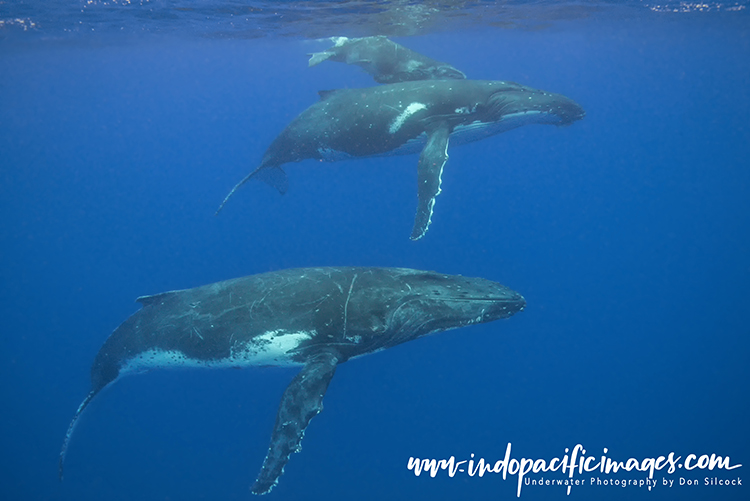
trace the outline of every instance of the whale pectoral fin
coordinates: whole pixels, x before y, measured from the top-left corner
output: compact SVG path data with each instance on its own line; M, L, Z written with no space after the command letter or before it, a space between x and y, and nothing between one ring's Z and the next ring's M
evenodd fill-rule
M441 176L448 157L447 151L451 126L446 122L442 122L428 132L427 142L420 155L418 166L418 203L413 230L410 239L417 240L424 236L430 224L436 196L440 194Z
M276 485L292 452L300 452L300 444L310 420L323 409L322 399L335 372L338 361L338 354L326 351L311 357L300 372L295 377L284 392L277 415L269 449L260 472L251 490L255 494L266 494Z

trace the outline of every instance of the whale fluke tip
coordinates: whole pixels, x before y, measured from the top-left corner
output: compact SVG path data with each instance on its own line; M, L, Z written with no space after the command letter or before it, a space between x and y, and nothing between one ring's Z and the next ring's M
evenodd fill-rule
M75 427L84 410L99 391L98 389L93 389L89 393L79 406L67 430L61 450L59 458L58 472L59 480L63 482L64 470L64 463L68 447Z
M221 211L224 207L228 201L241 186L246 182L254 175L256 174L257 170L251 173L244 178L232 188L230 192L228 193L215 212L213 216L218 216Z

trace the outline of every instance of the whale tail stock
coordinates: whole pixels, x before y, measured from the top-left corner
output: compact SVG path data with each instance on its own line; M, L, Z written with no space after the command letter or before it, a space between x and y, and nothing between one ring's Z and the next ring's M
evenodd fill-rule
M265 182L278 190L281 195L285 194L288 188L288 179L283 169L277 165L272 166L262 163L258 168L253 171L236 184L226 196L214 214L218 215L235 192L250 179L255 178Z

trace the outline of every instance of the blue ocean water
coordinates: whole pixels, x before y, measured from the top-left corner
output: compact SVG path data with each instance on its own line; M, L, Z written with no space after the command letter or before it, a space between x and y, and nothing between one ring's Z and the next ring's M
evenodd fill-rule
M70 419L89 388L90 362L110 332L136 310L138 296L292 267L352 265L408 267L494 279L524 294L529 306L508 320L442 333L340 365L317 416L269 499L510 499L517 495L518 474L416 476L406 468L409 457L501 460L510 442L514 458L553 459L582 444L589 456L621 459L715 454L730 457L735 469L655 471L656 487L598 485L590 480L646 479L648 472L576 473L577 487L523 485L523 499L748 499L748 487L705 485L705 479L744 479L750 466L748 313L750 303L750 24L746 2L726 4L587 2L374 3L56 2L41 7L25 2L0 3L0 385L2 444L0 487L3 499L149 500L244 499L266 453L279 398L296 371L278 368L213 371L156 371L120 380L88 407L70 444L64 483L56 479L59 448ZM327 63L308 69L307 54L327 47L316 37L386 34L412 49L456 66L471 78L509 80L569 96L586 108L586 118L567 127L528 126L451 150L430 231L417 243L408 238L414 216L417 156L288 164L289 192L283 196L259 181L246 184L217 218L213 213L230 188L258 164L266 148L291 119L318 99L318 90L372 86L371 78L355 66ZM564 479L568 474L550 472L526 477Z

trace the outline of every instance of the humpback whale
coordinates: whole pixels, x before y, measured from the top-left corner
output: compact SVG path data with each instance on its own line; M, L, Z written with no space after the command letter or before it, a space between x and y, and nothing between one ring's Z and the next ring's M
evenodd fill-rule
M527 124L569 125L585 115L584 110L574 101L564 96L506 81L458 80L429 80L397 83L361 89L349 89L320 92L321 99L297 116L270 145L257 168L234 186L216 211L217 215L237 189L250 179L257 176L284 193L288 187L282 165L307 159L333 161L358 157L420 153L418 164L418 204L411 239L416 240L424 236L430 224L436 196L441 192L441 176L448 157L448 143L461 144L482 139Z
M430 58L398 44L383 36L373 36L361 38L333 37L329 39L335 44L325 51L310 54L309 67L315 66L326 60L342 62L359 66L374 78L376 82L384 84L420 80L443 79L466 79L465 74L450 65Z
M154 368L192 367L214 368L275 365L302 367L283 394L272 433L270 446L251 492L264 495L275 486L291 454L300 450L300 444L309 421L322 410L322 399L338 365L356 357L378 351L433 333L509 317L525 308L525 300L519 293L492 281L402 268L323 267L277 271L230 280L199 287L137 298L143 307L114 330L96 355L91 370L91 390L77 409L66 433L59 460L59 474L62 481L64 461L73 431L82 413L100 391L124 375Z

